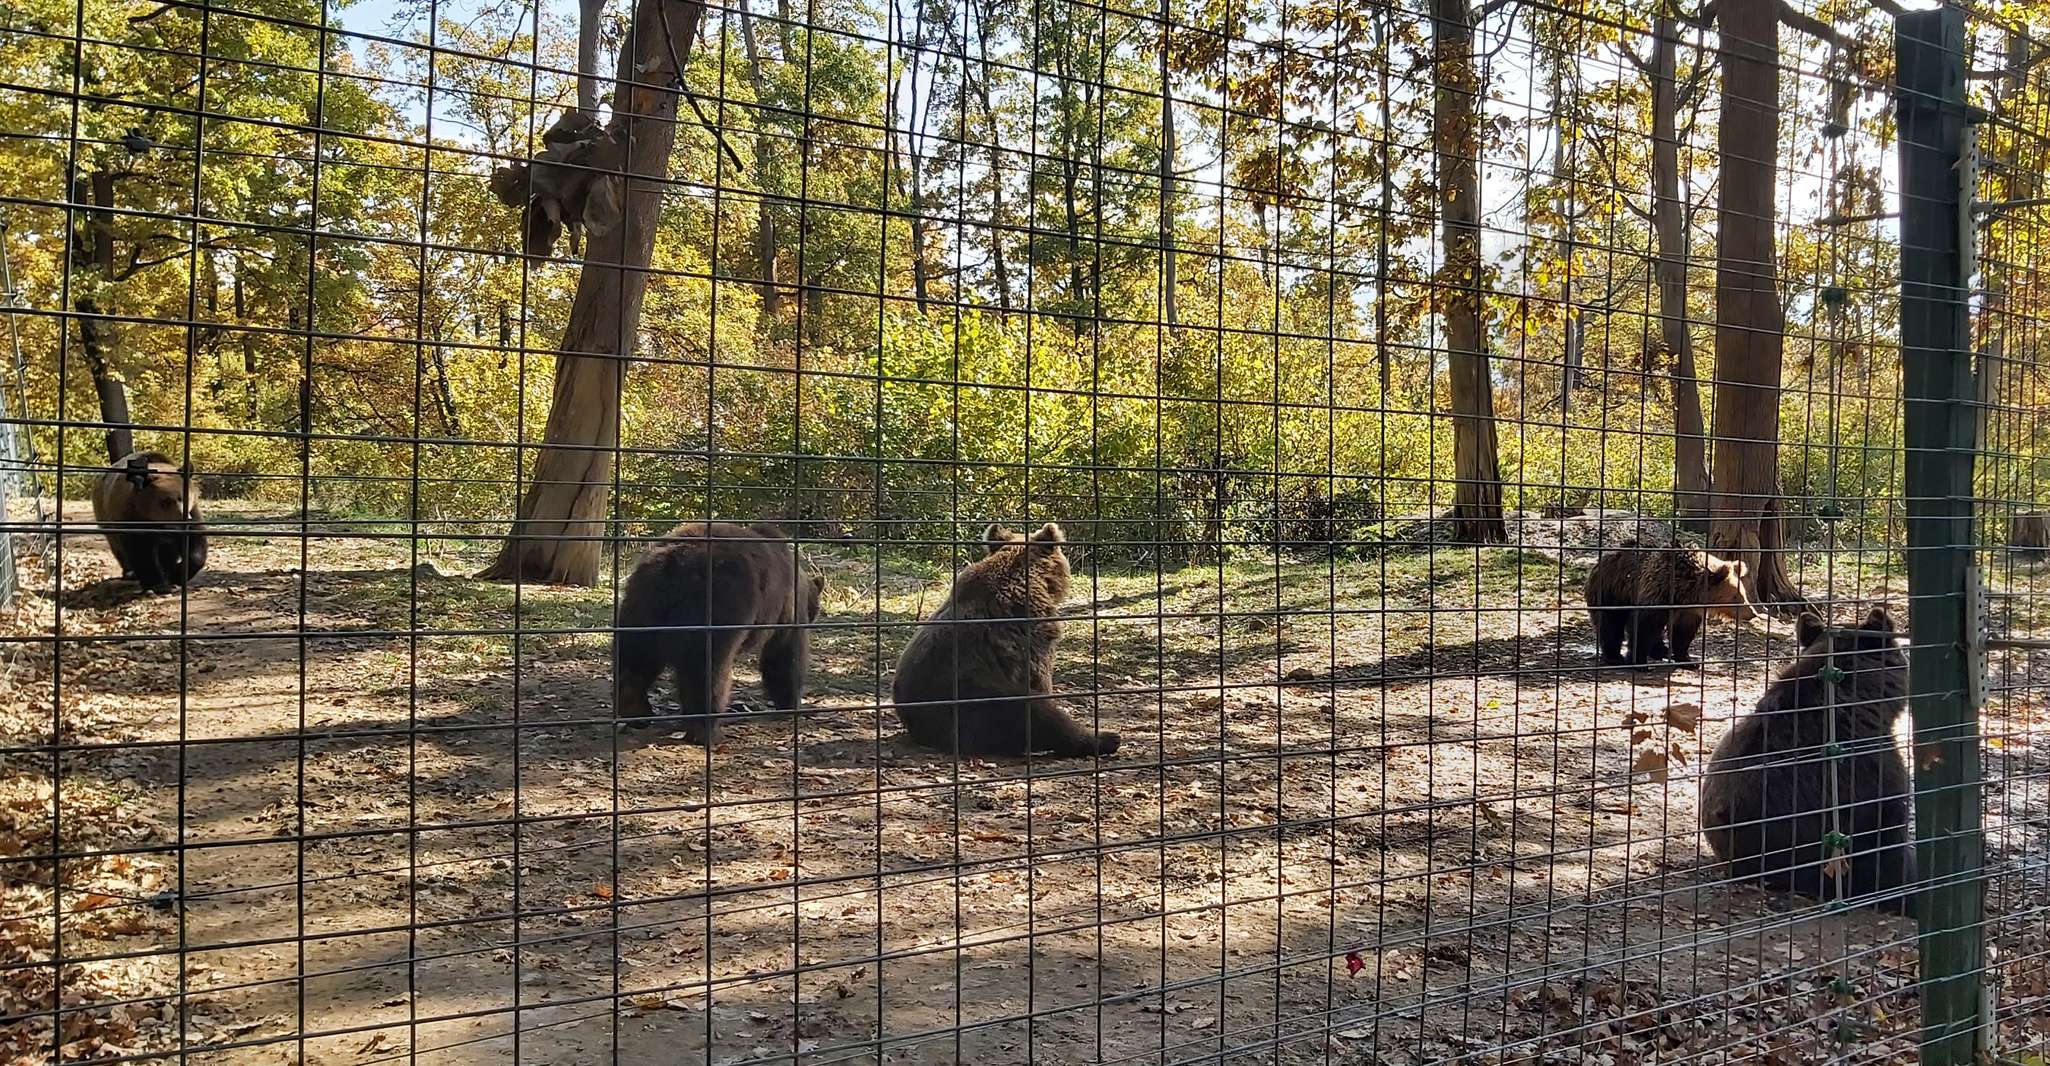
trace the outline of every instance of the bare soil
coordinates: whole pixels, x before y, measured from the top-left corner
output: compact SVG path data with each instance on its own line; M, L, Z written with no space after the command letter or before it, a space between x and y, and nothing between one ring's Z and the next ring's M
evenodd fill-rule
M18 539L24 587L9 645L0 765L0 1055L89 1061L186 1046L190 1063L1000 1063L1672 1061L1710 1056L1906 1061L1916 1021L1913 923L1725 884L1697 836L1694 776L1726 726L1792 652L1787 619L1709 629L1705 670L1598 671L1578 586L1591 555L1559 523L1526 523L1523 547L1398 551L1357 559L1247 560L1161 572L1078 572L1058 681L1074 712L1125 735L1109 760L950 760L909 746L886 705L891 666L913 623L943 599L949 570L855 547L818 552L831 581L805 713L732 722L715 752L609 722L611 591L475 583L492 546L228 508L209 568L183 596L142 597L90 535ZM1987 707L1990 897L2007 1038L2041 1047L2046 826L2040 656L1999 658ZM1798 577L1842 617L1875 598L1904 609L1903 588L1879 551L1804 556ZM2024 632L2050 599L2032 570L1997 576Z

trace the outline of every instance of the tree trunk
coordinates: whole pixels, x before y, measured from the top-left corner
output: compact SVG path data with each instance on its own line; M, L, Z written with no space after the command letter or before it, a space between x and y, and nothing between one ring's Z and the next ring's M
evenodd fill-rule
M1562 420L1570 418L1574 391L1582 384L1586 332L1585 313L1580 307L1569 308L1565 321L1564 355L1561 382L1560 407Z
M991 66L988 48L987 1L970 0L968 7L972 13L982 76L973 79L973 86L987 125L984 131L987 148L991 190L991 214L989 222L989 244L1000 313L1007 318L1011 310L1011 284L1005 251L1004 226L1009 222L1004 196L1006 181L1004 176L1000 129L995 115L988 77Z
M597 74L601 25L606 0L579 0L579 33L577 59L577 106L580 111L595 117L598 111L601 88Z
M1675 455L1674 478L1676 515L1682 528L1706 533L1709 503L1703 415L1687 313L1687 239L1679 187L1677 116L1677 19L1663 12L1654 20L1652 177L1654 226L1658 255L1656 273L1659 289L1662 343L1674 358Z
M620 151L605 161L605 168L626 170L622 222L591 238L559 354L544 443L513 529L496 560L480 577L587 585L597 581L605 527L602 519L619 432L619 391L636 336L674 139L681 74L675 62L687 61L703 9L702 0L640 0L617 66L620 82L636 81L616 98L611 127Z
M1469 0L1432 0L1434 89L1433 132L1442 216L1443 278L1449 297L1445 313L1456 475L1453 514L1456 536L1469 543L1506 541L1490 363L1487 350L1479 224L1478 140L1481 135L1479 86L1472 55L1473 30Z
M106 426L104 439L110 464L134 452L131 410L125 381L109 359L111 340L107 324L100 320L103 313L97 290L114 282L114 238L115 178L103 169L75 183L74 200L91 204L83 229L74 235L74 259L87 273L73 288L81 348L97 398L101 422Z
M1749 564L1752 597L1762 604L1795 605L1804 599L1787 574L1784 557L1764 526L1776 508L1784 319L1777 286L1775 172L1779 111L1778 6L1775 0L1724 0L1719 9L1723 62L1723 101L1718 133L1721 173L1718 195L1718 241L1716 279L1715 398L1710 543L1720 554Z
M98 320L101 310L91 295L81 295L75 301L82 351L98 401L101 422L105 424L105 446L110 464L134 452L132 422L125 381L110 365L106 357L106 340L102 325Z
M1160 196L1159 235L1161 250L1163 321L1170 329L1178 324L1177 302L1178 270L1175 230L1176 214L1176 165L1177 145L1172 102L1167 29L1171 12L1163 0L1161 14L1163 28L1160 67L1162 92L1160 118L1161 124L1161 145L1159 167Z
M761 61L750 4L743 2L742 7L742 35L751 84L756 102L754 164L756 180L761 193L757 209L757 229L755 241L757 289L763 316L774 314L778 298L777 228L770 198L769 177L774 169L773 146L769 137L760 127L767 123L768 86L762 71Z

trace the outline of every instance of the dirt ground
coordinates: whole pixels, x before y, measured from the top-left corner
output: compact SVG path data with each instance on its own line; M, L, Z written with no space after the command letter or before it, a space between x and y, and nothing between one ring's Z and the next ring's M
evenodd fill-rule
M0 783L0 1055L87 1062L180 1047L192 1063L733 1063L1632 1062L1709 1057L1903 1062L1914 1051L1914 926L1724 884L1696 834L1696 773L1727 724L1792 652L1786 619L1709 630L1705 671L1599 672L1578 590L1591 553L1563 523L1520 524L1521 547L1392 551L1363 558L1246 561L1161 572L1077 572L1058 681L1074 712L1125 735L1109 760L948 760L907 745L885 701L896 651L944 596L948 571L853 547L818 552L830 582L806 712L734 723L711 755L657 730L618 731L608 719L611 592L472 582L492 545L226 507L209 568L183 596L140 597L94 536L19 537L24 591L7 660ZM2041 660L1999 659L1988 705L1989 853L2004 1037L2013 1048L2044 1048L2046 795ZM1814 595L1905 605L1880 551L1803 557L1799 577ZM2031 569L1997 576L2026 632L2050 596Z

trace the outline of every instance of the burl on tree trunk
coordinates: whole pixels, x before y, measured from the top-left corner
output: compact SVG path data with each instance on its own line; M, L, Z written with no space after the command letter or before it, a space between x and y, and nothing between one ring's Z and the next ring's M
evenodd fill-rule
M699 0L640 0L617 66L620 86L615 92L605 156L591 165L625 175L622 221L603 232L589 232L585 260L557 361L552 400L543 443L513 528L495 562L479 576L486 579L589 585L596 582L604 547L606 502L619 435L619 392L635 340L675 134L682 63L688 57L704 7Z
M1715 390L1710 545L1719 555L1744 561L1750 569L1751 595L1763 606L1793 607L1805 599L1787 574L1779 510L1778 459L1784 316L1777 287L1774 182L1779 109L1778 6L1773 0L1726 0L1718 10L1724 51L1722 120L1717 134L1722 166L1718 196L1719 239L1716 276Z

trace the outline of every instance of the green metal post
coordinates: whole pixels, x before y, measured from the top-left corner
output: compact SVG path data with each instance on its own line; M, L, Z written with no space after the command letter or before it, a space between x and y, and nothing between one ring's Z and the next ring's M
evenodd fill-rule
M1982 646L1971 628L1973 481L1975 426L1967 305L1971 252L1971 171L1968 139L1973 132L1965 100L1966 48L1963 12L1948 7L1900 14L1896 21L1897 91L1901 200L1901 311L1909 611L1910 704L1913 715L1917 865L1925 889L1920 893L1921 1061L1926 1066L1971 1066L1983 1048L1984 907L1981 775L1978 710L1972 671Z

